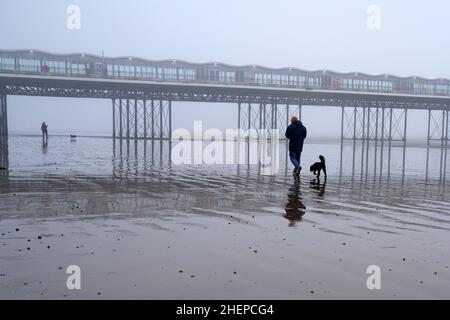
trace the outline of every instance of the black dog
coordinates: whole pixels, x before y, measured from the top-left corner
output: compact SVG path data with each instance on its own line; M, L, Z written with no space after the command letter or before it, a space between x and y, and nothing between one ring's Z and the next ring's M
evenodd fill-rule
M320 176L320 172L323 170L325 176L325 180L327 177L325 160L324 156L321 155L319 156L320 162L317 162L310 166L310 170L315 176L316 174L318 179Z

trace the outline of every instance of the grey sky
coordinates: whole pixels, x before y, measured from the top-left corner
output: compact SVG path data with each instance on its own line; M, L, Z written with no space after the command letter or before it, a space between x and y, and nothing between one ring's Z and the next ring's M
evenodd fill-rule
M85 52L110 56L136 56L152 59L174 58L196 62L219 61L237 65L258 64L273 67L291 66L306 69L329 69L339 71L359 71L369 73L389 73L399 75L417 75L427 77L450 77L448 32L450 28L450 3L446 1L376 1L354 0L339 1L259 0L190 0L151 1L147 0L74 0L4 1L0 1L0 47L4 49L32 48L59 53ZM63 132L98 131L109 132L111 126L110 101L9 97L9 124L12 131L36 130L43 119L48 121L51 129ZM197 104L179 104L174 108L174 127L191 127L194 119L204 119L208 127L234 127L236 122L236 107L231 105ZM314 106L305 111L304 120L314 135L334 135L339 127L339 110L325 108L326 113L314 111ZM81 7L81 30L72 31L66 28L66 9L71 3ZM381 9L381 30L369 30L366 25L368 5L377 4ZM424 132L423 114L412 112L409 130L413 133Z

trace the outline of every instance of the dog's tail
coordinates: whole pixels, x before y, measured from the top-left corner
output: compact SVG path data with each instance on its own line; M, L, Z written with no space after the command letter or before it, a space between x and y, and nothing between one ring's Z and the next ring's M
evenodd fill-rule
M319 158L321 161L321 162L325 162L325 157L322 155L320 155Z

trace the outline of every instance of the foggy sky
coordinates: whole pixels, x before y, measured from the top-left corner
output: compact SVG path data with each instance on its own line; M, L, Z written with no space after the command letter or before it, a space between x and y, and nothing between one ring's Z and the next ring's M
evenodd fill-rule
M271 67L296 67L309 70L326 69L342 72L355 71L375 74L386 73L404 76L414 75L432 78L450 78L449 52L450 4L446 1L376 1L354 0L339 1L259 0L170 0L160 1L138 0L72 0L39 0L1 0L0 5L0 48L5 49L19 49L30 48L58 53L83 52L108 56L135 56L150 59L177 59L195 62L218 61L237 65L256 64ZM50 132L67 133L111 132L111 106L109 100L8 97L9 131L38 132L43 119L49 123ZM229 128L237 126L236 105L176 103L174 107L174 127L192 128L194 120L205 120L205 127ZM308 127L310 134L318 136L331 136L339 134L340 112L337 108L306 107L302 119ZM425 135L426 127L425 112L410 112L408 131L409 136ZM73 3L81 7L81 30L67 30L66 25L66 8ZM381 30L369 30L366 25L368 5L377 4L381 9Z

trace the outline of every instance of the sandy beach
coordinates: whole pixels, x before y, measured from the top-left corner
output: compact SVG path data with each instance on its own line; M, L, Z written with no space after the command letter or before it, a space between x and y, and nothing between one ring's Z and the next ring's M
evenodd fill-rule
M449 186L440 173L430 170L429 178L424 176L424 149L416 146L407 148L406 169L401 168L401 157L398 148L393 148L389 175L372 163L362 170L351 166L353 155L344 155L342 167L339 162L339 145L335 143L309 144L304 154L305 165L312 163L320 152L328 155L329 176L325 185L305 169L297 182L283 158L280 172L273 176L261 175L257 166L172 166L160 147L151 152L131 154L112 153L112 141L108 139L82 138L71 144L64 138L51 138L48 149L43 150L34 137L10 137L11 171L2 173L0 180L0 299L240 299L405 299L450 299L450 209ZM75 264L81 268L81 290L68 290L66 268ZM381 270L381 290L368 290L366 268L377 264ZM440 151L431 150L430 163L438 163ZM361 158L353 162L361 166Z

